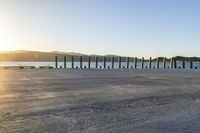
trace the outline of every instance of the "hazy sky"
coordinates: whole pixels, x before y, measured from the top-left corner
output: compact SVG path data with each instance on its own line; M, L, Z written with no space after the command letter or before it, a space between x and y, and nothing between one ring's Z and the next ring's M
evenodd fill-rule
M195 56L200 56L200 0L0 0L0 50L10 50L21 49L47 51L68 51L79 52L87 54L117 54L127 56L172 56L176 55Z

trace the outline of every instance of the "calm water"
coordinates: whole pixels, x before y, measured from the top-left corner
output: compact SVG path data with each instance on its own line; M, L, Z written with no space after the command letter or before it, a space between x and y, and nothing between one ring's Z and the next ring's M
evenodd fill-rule
M0 62L0 66L34 66L38 68L40 66L51 66L55 67L55 62ZM195 68L196 66L199 70L200 68L200 62L193 62L193 67ZM182 69L182 63L181 61L177 61L177 67L181 67ZM98 62L98 68L103 68L103 62ZM58 66L63 68L64 67L64 63L62 62L58 62ZM74 67L80 67L80 63L78 62L74 62ZM149 67L149 62L144 62L144 68ZM88 62L83 62L83 68L86 67L88 67ZM106 65L107 69L109 66L111 69L111 62L107 62ZM129 65L130 69L132 66L134 69L134 62L130 62ZM71 62L67 62L67 68L71 68ZM95 68L95 62L91 62L91 68ZM137 68L141 68L141 62L138 62L137 64ZM125 67L126 69L126 62L122 62L122 68ZM156 62L152 62L152 68L156 67ZM118 68L118 62L115 62L114 65L115 68ZM190 66L189 62L186 62L186 68L189 68ZM163 64L164 63L160 62L160 68L163 68ZM170 62L167 62L166 67L170 67Z

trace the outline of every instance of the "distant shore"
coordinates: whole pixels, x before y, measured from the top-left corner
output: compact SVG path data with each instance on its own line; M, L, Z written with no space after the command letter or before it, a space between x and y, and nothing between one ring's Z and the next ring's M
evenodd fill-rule
M8 61L17 62L53 62L56 56L58 57L58 61L63 61L64 56L68 57L66 58L68 62L71 61L72 56L74 56L74 61L79 61L80 58L78 57L82 56L83 57L83 61L88 61L88 56L92 57L91 58L91 61L95 61L95 57L97 56L99 57L99 61L103 61L103 56L103 55L89 55L79 53L67 52L55 52L57 51L51 52L47 52L29 51L14 51L10 52L0 52L0 62L10 62ZM186 61L190 59L194 61L200 61L200 58L196 57L192 57L176 56L177 60L182 60L184 57ZM111 61L111 57L115 57L115 59L113 60L117 61L119 56L121 55L104 55L105 57L107 57L107 61ZM151 59L154 61L158 58L160 58L161 60L165 57L156 57ZM122 56L122 62L124 62L126 61L126 57ZM130 57L130 61L134 60L134 57ZM167 61L170 61L171 56L170 58L167 58ZM138 60L141 60L141 58L138 58ZM147 59L144 60L148 60L149 56Z

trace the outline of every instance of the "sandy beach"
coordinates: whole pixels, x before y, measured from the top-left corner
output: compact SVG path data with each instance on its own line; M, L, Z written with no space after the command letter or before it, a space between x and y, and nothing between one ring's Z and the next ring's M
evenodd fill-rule
M200 131L200 70L139 70L120 70L70 69L46 69L42 70L38 69L32 70L25 70L0 70L0 133L14 133L18 132L29 133L42 133L46 132L51 133L63 133L91 132L106 133L108 132L119 133L123 132L138 133L195 133Z

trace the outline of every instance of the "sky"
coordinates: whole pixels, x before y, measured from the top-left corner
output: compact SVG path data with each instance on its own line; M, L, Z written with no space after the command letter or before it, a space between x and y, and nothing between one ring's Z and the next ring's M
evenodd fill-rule
M50 51L56 51L77 52L87 54L98 54L102 55L109 54L113 54L125 56L151 57L162 56L166 56L167 57L179 55L188 56L200 56L200 0L0 0L0 50L27 50Z

